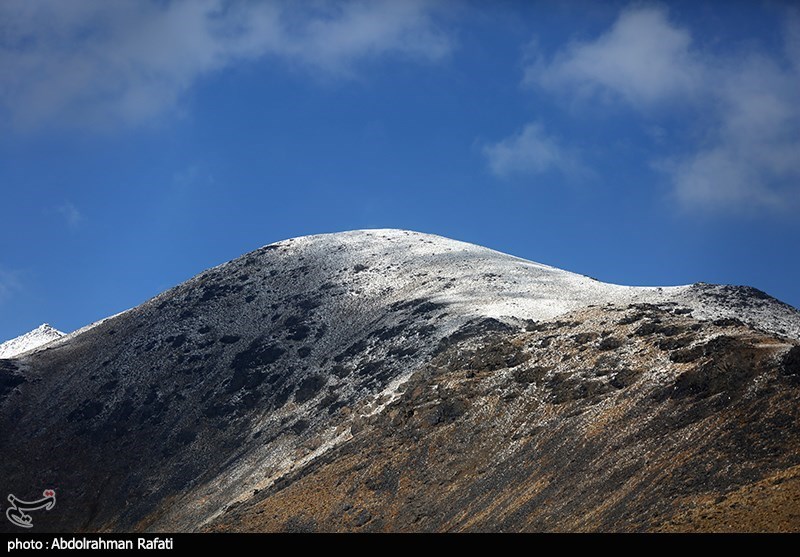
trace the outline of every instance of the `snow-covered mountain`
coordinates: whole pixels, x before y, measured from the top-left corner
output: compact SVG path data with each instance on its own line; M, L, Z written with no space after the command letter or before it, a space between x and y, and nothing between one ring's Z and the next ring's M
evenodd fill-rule
M29 351L47 344L64 336L66 334L45 323L35 329L13 339L7 341L0 344L0 359L5 358L10 358Z
M794 402L800 388L800 312L752 288L701 284L672 287L621 287L447 238L401 230L367 230L298 238L272 244L207 271L137 307L0 364L0 431L11 433L0 438L2 489L45 482L59 487L72 503L40 519L47 530L352 530L555 530L562 529L653 530L690 517L675 496L689 506L785 473L782 490L790 488L800 470L800 411Z

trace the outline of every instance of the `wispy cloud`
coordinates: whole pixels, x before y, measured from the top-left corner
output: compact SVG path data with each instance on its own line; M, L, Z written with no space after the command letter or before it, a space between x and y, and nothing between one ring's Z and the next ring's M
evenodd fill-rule
M687 205L729 208L760 208L776 210L800 208L800 107L797 102L797 95L800 90L800 73L792 72L766 57L754 54L717 74L717 87L710 86L705 105L711 113L704 123L708 137L707 143L685 157L675 159L672 174L678 198Z
M685 207L719 209L760 209L800 208L800 104L796 101L800 86L800 34L797 14L792 12L786 23L784 56L765 54L754 47L721 57L698 46L689 30L671 21L666 10L657 6L637 6L623 11L610 29L595 40L571 43L548 59L540 55L527 67L524 83L561 96L631 107L643 117L643 126L649 126L676 106L693 113L681 131L683 137L697 137L689 150L678 156L662 156L651 162L668 173L677 198Z
M572 173L578 166L576 158L565 150L555 138L546 134L541 124L537 122L527 124L520 132L496 143L487 145L483 148L483 152L486 157L491 170L496 175L503 178L523 175L540 174L550 171L557 171L567 174Z
M21 286L18 273L1 268L0 269L0 303L4 302L10 296L16 291L19 290Z
M193 185L200 184L206 185L215 183L214 175L204 169L200 164L191 164L177 171L173 175L173 184L178 187L183 188L188 188Z
M425 61L436 61L448 56L453 46L452 41L435 23L433 16L435 3L427 1L415 0L399 2L391 0L371 1L355 1L317 4L321 8L311 11L291 14L289 18L295 25L284 26L280 31L276 52L287 58L299 61L327 73L347 74L353 71L353 65L359 61L389 55L396 55L406 58Z
M55 212L59 214L70 228L76 228L84 219L84 217L74 204L70 202L66 202L55 208Z
M0 4L0 71L3 75L0 102L13 125L24 130L52 123L102 127L138 124L149 121L176 105L182 94L202 77L238 62L272 57L303 68L313 74L337 77L354 75L359 62L386 56L397 56L418 61L437 61L448 55L452 47L450 39L436 24L435 5L425 0L324 2L193 0L79 0L68 2L57 0L6 0Z

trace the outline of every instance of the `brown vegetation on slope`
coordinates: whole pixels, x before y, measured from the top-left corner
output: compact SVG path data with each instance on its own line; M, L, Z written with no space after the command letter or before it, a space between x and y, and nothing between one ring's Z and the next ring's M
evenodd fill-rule
M800 462L799 349L786 340L755 331L734 320L703 322L690 318L682 308L667 306L596 307L549 322L530 323L524 332L510 331L496 322L475 323L441 343L433 360L406 382L403 395L382 412L354 425L354 438L240 504L234 505L204 529L226 531L789 531L800 531L798 512L798 466Z

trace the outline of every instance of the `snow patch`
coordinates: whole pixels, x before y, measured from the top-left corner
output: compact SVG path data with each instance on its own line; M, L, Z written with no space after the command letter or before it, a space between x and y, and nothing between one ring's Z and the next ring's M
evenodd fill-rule
M33 330L20 336L0 344L0 359L6 359L18 356L44 346L65 336L65 333L58 330L45 323Z

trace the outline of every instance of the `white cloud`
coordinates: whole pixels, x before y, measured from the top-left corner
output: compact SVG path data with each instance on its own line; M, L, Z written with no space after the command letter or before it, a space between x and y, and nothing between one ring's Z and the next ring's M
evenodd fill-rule
M492 172L499 177L507 178L516 175L539 174L554 170L569 174L577 167L575 159L560 146L556 139L547 135L539 123L534 122L528 124L518 133L497 143L485 146L483 152L487 159Z
M717 74L716 87L710 89L705 105L711 111L704 124L707 128L708 144L676 161L672 174L677 198L688 207L733 208L780 210L800 208L800 110L796 98L800 85L800 73L790 72L763 56L752 56Z
M59 206L54 210L63 217L67 225L71 228L77 227L84 219L84 217L74 204L70 202L67 202Z
M17 127L27 129L54 122L101 127L122 124L136 124L153 119L175 105L180 96L201 77L240 61L270 56L304 68L315 75L338 76L353 74L360 61L391 55L432 62L446 57L452 46L447 36L436 26L433 5L425 0L321 2L194 0L74 0L6 0L0 4L0 72L3 76L0 101Z
M391 54L422 60L436 61L448 55L452 46L448 37L435 27L431 15L429 2L384 0L379 2L362 1L331 4L323 4L324 8L306 19L294 33L284 33L279 49L281 54L291 59L297 59L326 72L349 73L354 61Z
M583 95L612 92L628 102L641 106L680 96L691 95L703 80L703 69L696 61L691 50L691 37L688 31L671 25L665 11L655 6L624 11L609 31L592 42L573 42L560 52L549 63L540 57L525 70L525 82L555 91L568 90Z
M689 30L671 22L665 10L659 7L645 6L624 10L609 31L592 41L573 42L548 60L540 56L526 69L525 83L559 95L588 100L616 101L633 108L644 118L643 126L650 127L673 106L693 114L680 133L692 145L681 156L655 161L657 167L668 170L677 198L690 208L728 209L745 207L773 209L790 205L800 209L800 104L796 101L800 86L800 36L797 13L792 13L787 19L784 56L763 54L754 48L722 56L713 54L696 45Z

